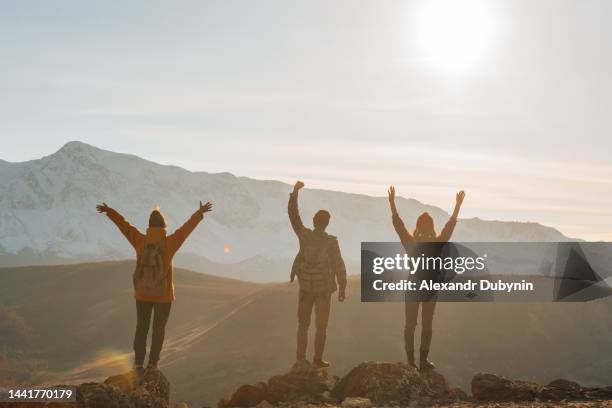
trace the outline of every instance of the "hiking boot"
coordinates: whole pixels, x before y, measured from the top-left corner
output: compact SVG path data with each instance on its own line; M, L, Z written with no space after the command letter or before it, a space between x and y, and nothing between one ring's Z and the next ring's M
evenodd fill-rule
M314 366L318 368L327 368L331 366L331 363L322 359L314 359L313 362Z
M423 372L428 371L435 369L435 365L432 362L428 361L428 352L430 351L421 351L420 356L420 363L419 370Z
M150 362L147 366L146 371L155 371L159 370L158 365L157 363L152 363Z
M419 369L421 372L430 371L435 369L435 365L431 362L427 360L422 360L424 361L420 361L420 365Z

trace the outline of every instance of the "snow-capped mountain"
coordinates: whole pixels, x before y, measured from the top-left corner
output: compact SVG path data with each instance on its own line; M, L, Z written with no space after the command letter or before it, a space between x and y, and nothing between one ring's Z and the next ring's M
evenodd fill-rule
M290 260L296 254L297 244L288 220L286 205L291 186L282 182L256 180L224 173L191 172L178 167L161 165L130 155L107 151L79 142L69 142L56 153L37 160L18 163L0 162L0 265L9 265L115 259L133 256L132 249L108 219L95 211L96 204L104 201L124 215L134 225L144 232L150 210L159 204L167 218L170 231L179 226L196 210L199 200L215 202L214 210L183 246L182 253L190 257L190 267L194 266L194 257L206 258L217 263L237 263L253 257L278 263ZM299 198L303 221L308 225L314 212L320 208L329 209L333 216L328 231L339 237L347 263L359 263L360 241L394 241L396 237L391 223L386 197L376 197L332 191L304 189ZM568 239L557 230L534 223L487 221L476 219L462 219L453 238L458 241L562 241ZM415 200L398 198L398 209L408 223L424 211L428 211L440 226L447 220L448 213L436 207L425 205ZM231 252L225 251L229 243Z

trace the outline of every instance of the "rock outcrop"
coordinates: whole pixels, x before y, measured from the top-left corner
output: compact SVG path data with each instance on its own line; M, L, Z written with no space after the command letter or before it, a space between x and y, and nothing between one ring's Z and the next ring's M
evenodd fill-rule
M169 383L161 371L153 370L145 372L138 380L132 371L121 375L110 377L102 383L84 383L76 387L76 403L55 403L51 404L37 403L21 403L14 405L0 403L0 408L8 408L16 406L23 408L35 407L40 408L46 407L53 408L168 408L170 405L169 401L170 389Z
M218 403L219 408L255 407L260 408L323 408L428 407L432 406L461 408L498 406L511 408L523 406L538 407L565 406L588 408L595 407L612 407L612 387L584 387L575 382L563 379L553 381L546 385L489 374L477 374L472 381L472 398L458 388L450 387L443 376L435 371L422 373L405 363L375 362L364 362L353 369L342 379L330 375L326 369L320 369L305 365L296 365L288 373L271 377L267 382L243 385ZM76 387L76 403L32 403L20 403L19 408L189 408L185 403L170 404L170 384L160 371L149 371L137 379L133 372L110 377L102 383L85 383ZM13 405L0 402L0 408L12 408Z
M280 407L285 408L321 407L333 408L337 407L348 408L396 407L404 406L417 407L437 406L442 407L492 406L491 404L511 407L526 406L536 407L553 406L574 406L570 401L576 401L582 407L612 407L612 387L596 388L584 387L577 383L562 379L555 380L546 385L484 373L478 374L472 380L472 398L459 388L451 387L440 373L433 371L423 373L404 363L377 362L363 362L341 379L329 375L326 369L315 369L308 366L296 366L287 374L272 377L266 382L241 386L236 391L219 402L219 408L255 407L262 408Z
M135 406L139 406L143 403L148 407L166 407L169 405L170 385L168 381L161 371L157 370L148 370L139 378L135 377L134 372L129 372L124 374L110 377L104 381L104 385L115 387L122 393L127 396L134 402Z
M562 379L558 379L543 387L539 388L537 396L543 400L568 400L572 401L581 400L586 398L585 389L575 382Z
M472 393L474 401L483 402L521 402L544 401L583 401L606 400L612 399L612 386L600 388L584 387L575 382L563 379L558 379L553 381L546 385L541 385L536 383L520 380L510 379L492 374L477 374L472 381Z
M264 401L273 404L284 402L290 402L301 401L313 403L321 403L329 400L331 392L339 378L329 375L327 370L314 368L307 364L295 365L289 373L272 377L266 382L262 382L252 385L244 385L240 387L233 393L220 401L218 405L220 408L243 407L255 406Z
M481 373L474 376L472 383L472 393L474 400L479 401L488 402L529 401L533 400L537 397L539 389L538 384L520 380L515 380L504 377L486 373Z
M450 402L468 398L461 390L450 388L443 376L435 372L421 374L413 368L404 363L364 362L354 369L341 380L329 375L327 370L307 367L295 367L287 374L272 377L267 382L241 386L236 391L219 402L219 408L227 408L255 406L264 401L274 405L299 402L310 403L342 404L343 407L360 407L364 408L374 405L405 405L409 403L420 405Z
M442 375L434 371L420 373L415 368L403 363L375 362L364 362L352 370L344 377L340 381L331 394L334 399L341 401L346 398L355 397L367 398L375 404L398 404L403 405L413 402L419 403L448 402L456 398L457 394L453 393Z

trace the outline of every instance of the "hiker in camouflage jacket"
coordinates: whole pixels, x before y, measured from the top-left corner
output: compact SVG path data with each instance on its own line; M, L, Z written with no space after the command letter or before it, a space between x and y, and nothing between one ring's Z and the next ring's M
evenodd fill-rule
M299 214L298 203L299 190L304 187L304 183L298 181L295 185L288 202L288 214L293 229L298 237L300 249L293 263L291 274L291 282L297 276L299 284L297 347L297 363L306 362L306 353L308 333L313 307L315 311L315 324L316 328L313 363L318 367L329 367L330 363L322 359L331 307L331 295L338 290L338 301L343 302L346 297L346 269L341 254L337 238L324 232L330 220L330 213L325 210L319 210L313 217L314 230L304 226Z

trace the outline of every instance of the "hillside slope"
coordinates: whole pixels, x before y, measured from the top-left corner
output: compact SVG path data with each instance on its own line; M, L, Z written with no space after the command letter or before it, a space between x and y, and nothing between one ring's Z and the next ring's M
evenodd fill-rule
M120 368L124 369L132 364L131 347L135 325L135 311L131 280L132 262L103 262L86 264L43 267L0 268L0 385L18 382L25 384L57 378L59 372L67 380L77 381L109 374ZM175 273L176 294L179 300L174 303L167 331L168 344L193 335L214 324L222 317L229 314L253 293L261 289L260 285L191 272L176 268Z
M52 379L78 383L88 380L97 380L127 368L131 361L131 346L135 315L130 286L131 263L121 262L48 267L0 269L0 341L5 351L0 377L6 384L10 376L23 382ZM286 371L294 361L295 344L297 284L257 285L176 269L177 297L169 323L167 341L161 365L172 384L173 400L213 404L242 383L251 383ZM609 351L612 344L612 300L604 299L587 303L475 304L441 303L437 306L431 357L450 383L467 389L474 374L481 371L546 383L557 378L570 378L586 386L608 386L612 363ZM403 303L360 303L359 280L352 278L349 284L349 298L345 304L334 302L328 337L327 357L333 362L332 374L343 376L354 366L365 360L403 361Z
M609 328L612 323L612 301L604 299L587 303L537 303L525 304L495 303L477 304L443 303L437 305L431 357L450 383L469 389L469 380L478 372L493 372L511 377L528 379L543 383L559 378L571 378L586 385L601 386L609 385L609 374L612 370L612 358L609 354L612 338ZM241 378L243 383L253 382L286 371L294 360L297 292L295 286L278 285L257 293L249 306L215 328L189 348L189 363L169 361L163 368L173 380L174 391L183 398L192 401L197 398L212 403L231 390L236 378ZM363 360L405 361L403 341L404 307L402 303L361 303L359 299L359 280L350 281L350 297L345 304L334 303L328 337L327 357L333 362L332 373L342 376Z

